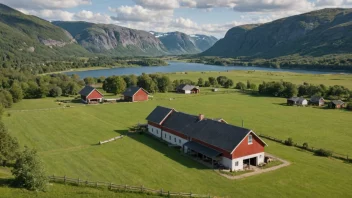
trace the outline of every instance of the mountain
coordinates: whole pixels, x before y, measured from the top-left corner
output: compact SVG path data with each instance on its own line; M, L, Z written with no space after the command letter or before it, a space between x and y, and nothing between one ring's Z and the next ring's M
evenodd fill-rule
M89 54L84 48L80 47L68 32L58 27L53 25L49 22L34 16L26 15L5 5L0 4L0 54L2 57L4 62L13 60L13 57L26 58L42 58L55 57L59 55L66 56Z
M73 22L57 21L52 23L68 31L75 39L79 44L87 50L93 53L102 53L110 55L123 56L152 56L163 55L167 54L167 50L161 42L151 34L149 32L131 29L114 25L98 24L91 23L85 22Z
M202 52L208 49L212 46L214 45L217 40L215 37L203 35L195 34L197 35L188 35L184 33L178 32L171 32L167 33L153 32L154 31L150 32L152 34L161 41L170 53L171 54L175 55L186 54L194 54Z
M271 58L296 54L304 56L321 56L331 54L337 54L352 53L352 9L324 9L304 14L285 18L264 24L247 25L235 27L229 30L224 38L220 40L212 47L208 50L201 54L204 56L214 56L235 57L242 56Z

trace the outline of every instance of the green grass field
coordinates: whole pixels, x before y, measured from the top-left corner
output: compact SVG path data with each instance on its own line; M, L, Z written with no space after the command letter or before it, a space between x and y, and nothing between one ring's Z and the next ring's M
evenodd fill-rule
M348 74L306 74L285 72L281 72L249 71L230 71L228 72L187 72L187 74L177 73L167 74L172 80L181 79L189 79L197 82L200 77L206 80L210 77L226 76L231 79L236 83L240 81L246 83L247 79L258 85L264 81L279 81L281 80L291 82L297 84L302 84L306 82L313 84L325 84L326 86L337 85L342 85L352 90L352 75Z
M27 145L37 149L46 166L48 174L81 178L85 180L113 182L117 184L143 185L151 188L223 196L223 197L345 197L352 194L351 183L352 166L339 160L317 157L314 154L268 141L269 146L266 151L292 162L292 165L273 172L266 173L240 180L230 180L181 155L180 152L146 135L133 135L102 146L95 145L99 142L125 133L132 125L145 122L145 118L158 105L176 108L177 110L193 114L204 113L209 118L222 117L230 123L239 126L244 119L245 127L253 129L255 132L286 139L291 136L298 143L308 142L309 146L321 147L352 156L351 146L352 132L348 131L351 128L351 112L307 107L289 107L281 104L287 101L284 98L256 97L242 94L233 90L226 94L203 94L195 96L172 94L155 94L153 100L141 103L118 103L91 106L72 104L75 107L40 111L36 109L60 107L55 103L55 99L26 100L14 106L12 110L29 109L30 111L11 111L11 116L4 115L4 121L12 134L17 137L21 145ZM51 188L59 196L72 191L60 186ZM350 76L339 76L342 80L338 81L347 86L348 82L351 84ZM10 193L20 193L18 197L26 197L18 191L11 192L8 189L0 188L0 192L5 190L8 196L15 195ZM305 80L297 77L296 81L310 81L311 75ZM196 78L196 72L184 78ZM77 197L81 196L78 192L85 190L77 189ZM333 83L334 81L326 80L324 83Z

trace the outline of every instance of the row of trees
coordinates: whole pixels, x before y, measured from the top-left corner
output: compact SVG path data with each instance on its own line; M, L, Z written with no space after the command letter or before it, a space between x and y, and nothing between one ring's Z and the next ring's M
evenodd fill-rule
M164 75L154 74L141 74L143 75L137 77L136 75L120 76L112 76L105 79L103 83L103 90L107 92L108 93L120 94L124 92L125 91L127 87L134 86L138 86L143 88L149 92L151 93L162 92L166 92L174 90L174 89L176 85L170 81L169 77Z
M286 97L286 98L294 96L304 96L308 97L315 96L320 96L325 97L329 99L343 99L348 100L352 95L352 91L345 87L344 86L336 85L328 87L322 84L320 85L314 85L306 83L302 85L296 85L290 82L279 81L277 82L264 82L259 85L259 91L258 89L259 94L264 95L268 95L278 97Z
M26 188L30 190L45 190L47 182L47 176L44 167L35 150L32 150L26 147L21 151L18 141L10 135L1 120L3 109L0 105L0 163L3 167L10 165L13 167L12 172L14 179L11 184L17 187Z
M0 104L7 108L11 107L13 103L17 103L23 99L28 99L50 97L58 97L64 95L66 96L71 95L76 95L80 90L85 83L84 81L80 80L79 76L76 75L68 76L64 74L57 74L36 76L30 73L26 72L21 72L16 70L4 69L0 69Z

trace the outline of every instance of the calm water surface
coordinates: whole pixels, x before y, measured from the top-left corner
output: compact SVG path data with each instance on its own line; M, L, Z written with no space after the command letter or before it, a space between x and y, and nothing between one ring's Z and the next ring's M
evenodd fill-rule
M173 62L169 62L169 66L162 66L144 67L122 68L105 69L101 70L80 71L70 72L66 72L67 75L76 74L82 78L89 77L99 77L104 76L106 77L114 75L129 75L131 74L140 75L143 73L151 74L149 73L165 73L180 72L203 71L216 71L239 70L253 70L275 72L289 72L311 74L327 74L342 73L338 71L317 71L309 70L287 69L278 69L259 67L232 66L226 66L228 67L212 65L207 65L195 63Z

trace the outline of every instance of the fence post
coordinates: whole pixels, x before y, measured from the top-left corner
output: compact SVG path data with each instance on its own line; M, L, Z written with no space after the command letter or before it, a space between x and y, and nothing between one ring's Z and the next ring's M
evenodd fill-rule
M163 194L163 190L162 188L160 192L161 194L162 196Z
M127 185L125 185L125 191L127 191Z
M170 191L168 191L168 197L170 197Z
M144 190L143 184L141 187L141 192L145 191Z
M66 174L64 177L64 184L66 184Z
M98 186L98 182L96 182L96 189Z
M192 192L190 192L190 197L192 197Z
M80 184L80 178L78 178L78 187Z
M110 182L109 189L110 191L112 188L112 182Z
M52 179L54 183L55 181L55 175L53 173Z

